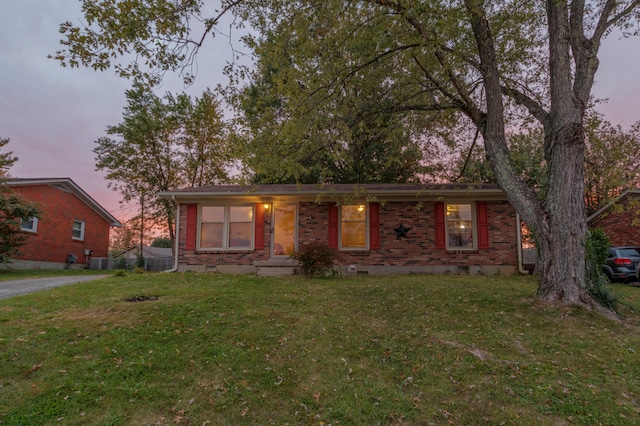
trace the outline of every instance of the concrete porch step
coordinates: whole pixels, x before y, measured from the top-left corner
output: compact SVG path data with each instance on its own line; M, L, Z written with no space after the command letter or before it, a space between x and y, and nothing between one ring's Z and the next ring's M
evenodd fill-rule
M257 267L257 276L285 276L294 275L297 270L293 267Z
M295 274L298 266L297 261L290 259L270 259L265 261L255 261L254 264L258 276L286 276Z

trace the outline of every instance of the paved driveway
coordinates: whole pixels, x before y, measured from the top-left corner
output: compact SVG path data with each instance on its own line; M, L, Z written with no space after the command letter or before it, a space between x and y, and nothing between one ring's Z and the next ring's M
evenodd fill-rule
M107 275L87 275L85 276L49 277L45 278L29 279L24 279L0 282L0 299L8 298L16 295L35 292L40 290L88 281L100 279L109 276Z

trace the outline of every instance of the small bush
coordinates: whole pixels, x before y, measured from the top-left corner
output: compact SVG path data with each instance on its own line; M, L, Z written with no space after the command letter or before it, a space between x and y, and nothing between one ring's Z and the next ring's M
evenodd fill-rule
M135 274L143 274L145 273L145 269L142 267L139 266L135 268L134 271Z
M114 276L119 277L125 277L127 276L127 272L123 269L119 269L115 271Z
M137 253L136 256L136 267L144 268L145 264L145 259L141 253Z
M289 256L293 259L297 260L300 264L303 275L307 277L313 277L323 275L333 270L334 262L340 260L340 255L338 251L322 243L313 243L304 245Z
M586 245L586 275L585 279L588 290L596 300L600 304L612 310L616 310L616 305L619 298L615 295L604 285L608 283L606 275L602 269L602 265L605 264L608 250L611 245L609 238L602 229L597 228L590 231L587 238Z
M113 267L113 269L120 270L127 270L128 268L127 260L126 258L122 256L118 256L115 261Z

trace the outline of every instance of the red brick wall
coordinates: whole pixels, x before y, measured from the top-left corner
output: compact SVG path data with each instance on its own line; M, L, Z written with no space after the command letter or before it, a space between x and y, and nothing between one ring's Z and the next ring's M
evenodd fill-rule
M589 228L602 228L611 240L612 245L617 246L640 246L640 197L631 193L627 198L623 200L620 204L611 208L589 224Z
M416 203L406 202L388 202L380 206L380 250L342 251L342 265L356 264L363 266L518 266L518 245L516 227L516 212L507 201L501 202L488 202L489 249L460 252L435 249L435 231L434 202L424 202L418 210ZM265 216L265 246L252 251L208 252L199 252L195 250L184 250L185 240L184 231L186 227L186 208L181 208L179 265L252 265L255 260L269 260L270 234L270 218ZM299 205L298 218L298 247L313 241L328 243L328 205L302 201ZM406 238L397 239L395 230L401 223L406 227L411 228Z
M85 249L93 250L93 257L108 257L109 235L110 227L108 223L86 204L72 193L46 185L34 185L30 186L17 186L12 189L22 194L24 198L41 206L42 216L38 221L37 233L30 233L26 245L21 248L20 255L14 256L15 259L66 263L68 254L76 254L78 264L88 263L88 259L85 255ZM73 220L85 221L84 241L72 239Z

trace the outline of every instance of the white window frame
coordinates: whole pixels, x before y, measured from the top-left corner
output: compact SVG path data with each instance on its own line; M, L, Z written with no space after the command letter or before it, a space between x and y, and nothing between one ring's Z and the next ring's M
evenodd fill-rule
M370 250L370 214L369 203L351 203L353 204L341 205L339 206L338 223L338 246L340 250L349 251L357 251ZM358 206L360 205L364 206L365 212L365 246L355 247L343 247L343 237L342 233L343 221L342 219L343 215L343 207L348 206Z
M85 235L85 228L86 222L81 220L75 220L73 221L72 232L72 238L73 240L84 241ZM80 224L80 236L78 237L74 235L75 231L77 231L76 227L75 226L76 222Z
M32 222L32 226L30 228L24 227L25 220L21 219L21 230L25 232L33 233L37 233L38 225L38 218L36 217L32 217L28 219L28 220Z
M197 250L206 251L241 251L254 250L255 242L255 219L256 213L254 204L237 204L215 205L204 204L199 206L198 212L197 235ZM202 209L207 207L223 207L224 209L223 229L222 242L222 247L204 247L201 245L202 223ZM237 247L229 247L230 217L230 211L232 207L250 207L252 216L251 227L251 240L249 246Z
M446 247L447 250L456 251L474 251L478 249L477 215L476 206L475 202L463 201L457 202L449 202L445 203L445 225ZM451 205L470 205L471 209L471 221L472 225L471 230L472 232L473 242L472 246L453 246L450 244L449 227L449 217L447 213L448 211L447 207Z

